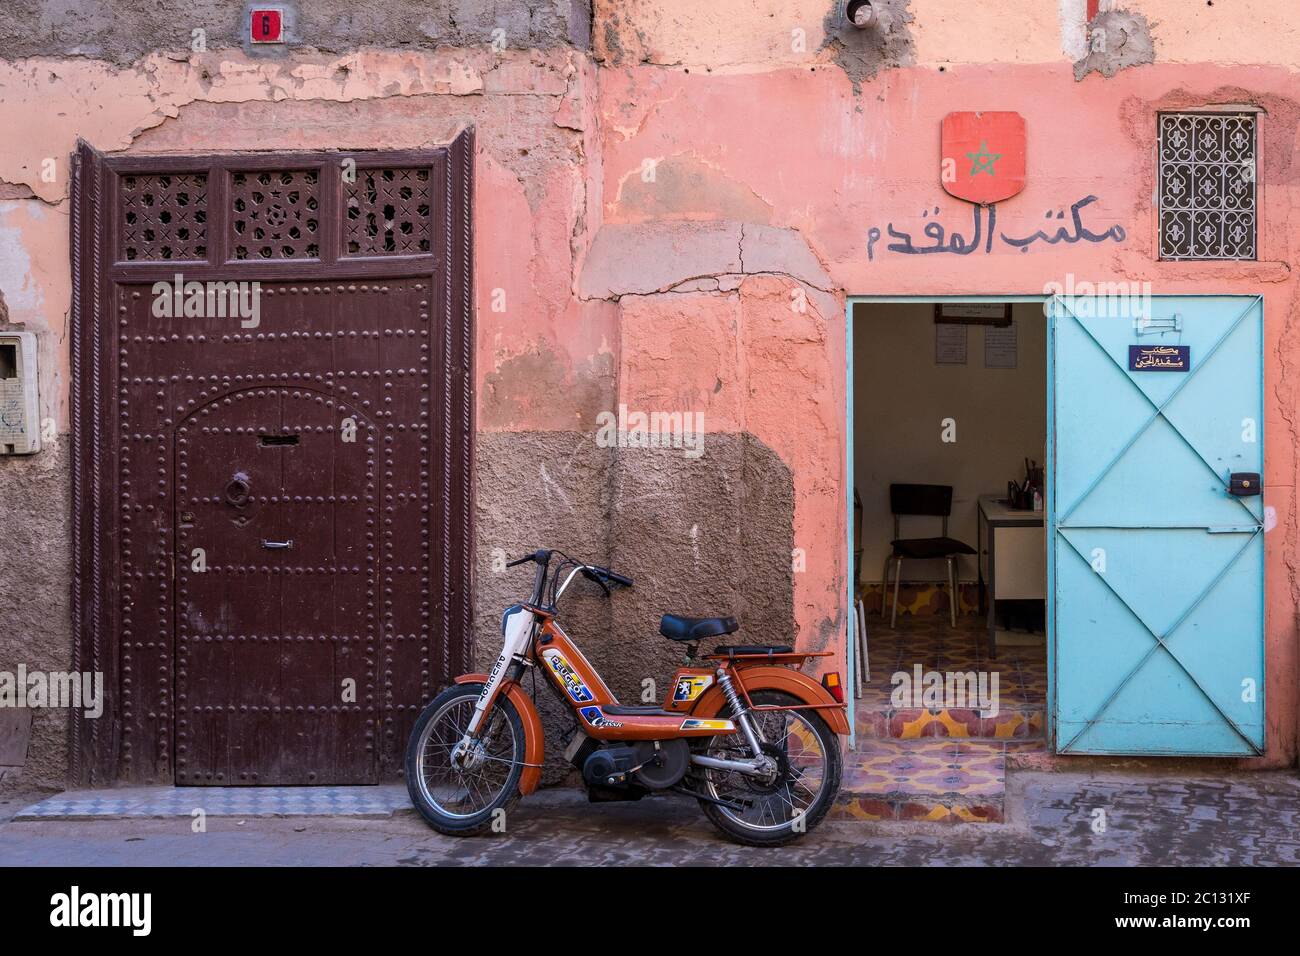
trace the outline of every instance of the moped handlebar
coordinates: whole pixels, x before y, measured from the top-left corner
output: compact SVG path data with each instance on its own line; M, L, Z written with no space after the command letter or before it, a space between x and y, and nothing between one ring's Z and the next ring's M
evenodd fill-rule
M632 579L612 571L606 568L597 568L595 570L610 581L623 586L632 587L634 583Z
M533 604L540 604L542 600L551 558L555 554L560 554L574 571L580 571L586 577L597 582L608 593L610 583L632 588L634 581L609 569L579 562L560 552L539 548L537 551L506 563L508 568L531 562L538 564L533 596Z

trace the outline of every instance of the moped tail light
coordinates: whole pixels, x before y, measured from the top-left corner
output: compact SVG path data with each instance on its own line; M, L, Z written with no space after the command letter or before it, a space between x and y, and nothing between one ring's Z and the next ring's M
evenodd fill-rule
M840 678L839 672L828 672L823 677L821 681L822 686L834 697L837 702L841 703L845 703L844 693Z

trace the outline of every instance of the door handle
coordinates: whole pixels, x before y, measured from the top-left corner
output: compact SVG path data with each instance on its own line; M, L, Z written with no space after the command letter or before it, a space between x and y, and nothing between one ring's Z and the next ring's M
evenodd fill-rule
M273 550L288 549L292 547L292 539L285 541L271 541L263 539L262 546L267 549Z

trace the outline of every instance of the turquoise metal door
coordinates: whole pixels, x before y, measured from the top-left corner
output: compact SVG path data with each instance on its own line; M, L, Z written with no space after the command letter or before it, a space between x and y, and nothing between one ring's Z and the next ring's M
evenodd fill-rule
M1262 299L1212 296L1141 299L1058 297L1050 301L1049 559L1054 739L1060 753L1207 755L1253 755L1264 753L1263 505L1258 478L1263 472Z

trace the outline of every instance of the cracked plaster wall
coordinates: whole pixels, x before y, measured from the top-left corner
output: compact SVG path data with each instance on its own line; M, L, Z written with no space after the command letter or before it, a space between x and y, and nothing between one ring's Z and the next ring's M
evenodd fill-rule
M842 36L823 3L737 5L651 0L633 7L596 1L592 56L554 31L499 53L462 34L398 38L352 25L277 59L252 58L230 45L192 56L168 36L143 55L88 30L99 49L71 49L58 29L35 46L0 19L0 128L23 130L0 147L0 285L12 322L41 333L42 413L67 430L67 156L78 135L111 152L400 147L443 143L469 122L477 126L479 636L488 641L515 581L491 571L491 552L560 541L604 556L653 583L614 603L583 599L573 617L618 691L633 696L641 678L670 664L651 630L656 612L736 609L774 640L793 627L806 646L843 646L844 294L1034 293L1063 278L1151 280L1159 291L1266 294L1267 475L1279 521L1267 539L1270 765L1294 760L1297 717L1296 417L1297 335L1294 144L1300 88L1289 8L1275 0L1238 2L1258 65L1233 69L1220 43L1226 4L1190 11L1170 0L1133 0L1123 5L1149 21L1156 62L1074 81L1081 18L1072 1L951 4L937 0L891 3L896 41ZM1153 111L1209 104L1254 104L1266 111L1259 262L1190 265L1153 260ZM1030 177L1025 191L1000 209L999 225L1013 235L1088 194L1090 228L1125 227L1125 243L919 262L869 243L870 227L914 226L924 209L960 229L971 209L939 191L930 164L945 111L1016 107L1030 128ZM66 605L66 467L58 449L29 461L0 461L0 502L33 528L0 538L0 567L32 569L47 585L40 604L21 613L0 603L0 668L16 658L58 662L67 656ZM709 468L682 458L595 447L595 415L622 402L639 407L705 411ZM58 780L57 721L37 728L39 778ZM884 44L877 60L844 60L851 42ZM790 549L804 551L808 569L790 574ZM55 159L53 179L42 178L43 159Z
M276 62L252 60L239 52L202 54L179 60L157 54L126 67L84 58L0 61L0 128L26 130L21 145L11 139L0 152L0 286L12 324L40 334L41 416L53 420L61 437L68 432L68 155L79 135L110 152L198 152L219 150L408 148L446 143L467 124L477 127L478 382L481 428L507 437L529 427L574 434L613 400L613 310L605 304L578 302L572 294L573 262L589 243L589 222L598 221L601 157L592 122L595 108L594 65L573 49L503 51L477 48L431 52L368 49L337 56L311 53ZM0 669L66 667L70 656L67 469L61 440L32 459L0 459L0 500L4 505L0 566L27 572L6 574L4 580L17 586L36 573L44 585L27 604L0 600ZM34 723L25 776L29 782L59 783L65 762L61 713L45 712ZM609 517L604 512L571 514L558 546L581 540L589 526L604 529ZM578 485L604 483L605 467L583 472ZM504 485L481 495L480 504L497 507ZM42 177L46 158L53 159L54 177ZM532 376L510 374L531 362ZM481 553L499 544L483 535ZM487 606L482 612L493 620L501 609ZM513 530L532 539L526 522ZM484 442L480 459L494 449ZM21 535L7 530L21 521Z
M364 46L427 49L496 44L515 49L588 48L590 41L590 0L424 0L282 0L262 5L211 0L8 0L0 10L0 58L71 55L90 57L126 65L156 50L189 51L195 30L203 30L209 50L250 49L243 32L252 6L278 7L285 11L286 38L324 52L344 52ZM281 55L275 48L262 47L258 55Z
M1266 538L1268 757L1251 765L1287 765L1295 760L1298 664L1295 482L1300 308L1292 265L1297 256L1296 142L1300 81L1286 62L1243 68L1201 62L1192 67L1160 62L1155 62L1076 82L1071 57L1062 49L1042 63L950 63L945 70L900 66L858 84L842 70L786 68L743 73L633 65L603 72L599 89L604 156L603 222L585 262L578 292L620 303L622 386L635 378L637 365L687 327L709 327L711 310L743 300L751 283L800 283L828 327L819 355L826 367L800 380L798 358L779 374L789 400L826 373L842 386L841 359L828 350L844 336L843 315L817 301L821 289L831 295L1041 294L1053 282L1151 282L1156 293L1265 295L1266 481L1278 521ZM1263 110L1259 262L1160 263L1155 250L1155 113L1217 104ZM972 207L943 193L930 157L939 156L939 123L947 111L1015 107L1027 119L1029 172L1024 192L998 205L998 235L1023 236L1090 195L1083 217L1092 232L1121 227L1124 241L1039 244L1024 252L999 240L981 255L908 256L889 250L888 225L920 237L927 221L971 235ZM836 462L843 414L832 393L779 410L768 421L746 414L744 428L785 457L781 429L805 427L798 444L814 461L791 452L796 548L817 541L842 553L843 521L835 475L817 473L817 462ZM841 567L832 566L823 577L795 578L796 616L801 641L812 632L817 600L831 601ZM698 367L717 362L716 351L690 339L673 374L688 379ZM736 377L751 396L764 390L741 361ZM754 249L781 250L765 265L750 254L748 237L761 235ZM626 319L632 309L655 311L656 321L639 326Z

